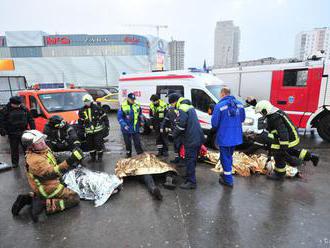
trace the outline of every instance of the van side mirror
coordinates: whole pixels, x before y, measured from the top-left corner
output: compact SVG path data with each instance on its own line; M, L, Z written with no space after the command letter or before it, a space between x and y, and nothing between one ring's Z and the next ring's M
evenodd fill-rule
M32 117L35 118L39 117L40 115L38 113L37 109L31 109L30 112Z

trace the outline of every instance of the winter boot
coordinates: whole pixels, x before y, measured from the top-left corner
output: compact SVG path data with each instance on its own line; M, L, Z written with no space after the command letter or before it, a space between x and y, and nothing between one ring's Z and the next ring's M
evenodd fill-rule
M151 191L151 193L156 200L162 201L163 197L161 193L159 188L158 187L154 187Z
M126 158L131 158L132 156L132 151L126 151Z
M33 221L34 222L38 222L38 217L45 209L46 203L38 197L33 197L32 202L31 213L31 217Z
M90 158L88 162L92 162L90 163L95 162L96 162L96 152L90 152Z
M17 216L21 210L24 206L29 205L32 203L32 197L28 194L24 195L19 195L13 205L11 210L13 215L13 216Z
M181 184L180 187L182 189L189 190L198 188L197 187L197 185L191 182L187 181L186 182Z
M315 167L316 166L317 166L319 162L319 156L315 155L316 154L311 154L311 158L310 159Z
M176 156L175 159L170 161L172 163L176 164L180 163L180 159L181 160L179 156Z
M163 151L163 155L164 157L168 157L169 155L168 151L166 150L167 151Z
M219 180L219 184L221 184L230 188L233 188L234 185L231 183L226 182L224 178L224 175L220 175Z
M173 190L177 187L176 186L173 181L174 181L174 178L170 176L166 176L166 182L163 184L164 188L171 190Z
M97 160L98 162L102 162L103 154L103 152L99 152L97 153L98 157Z

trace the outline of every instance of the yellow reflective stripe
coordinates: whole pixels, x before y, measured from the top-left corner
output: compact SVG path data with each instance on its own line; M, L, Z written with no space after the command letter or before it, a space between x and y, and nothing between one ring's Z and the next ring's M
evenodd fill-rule
M305 160L304 159L308 151L306 149L302 149L299 155L299 159Z
M58 165L54 166L54 170L56 172L54 173L61 174L60 169Z
M82 158L82 157L79 151L75 150L73 153L77 159L81 160Z
M278 144L272 144L271 147L271 149L280 149L280 145Z
M90 121L92 121L91 108L88 108L88 117Z
M57 174L61 175L61 174L59 166L58 166L55 158L51 151L48 151L47 156L48 162L55 167L54 168L55 173L57 173Z
M283 116L284 118L287 122L291 128L293 133L294 133L295 139L295 140L289 143L289 147L292 147L297 145L298 143L299 145L300 140L296 129L295 126L293 126L290 120L284 115Z
M65 208L64 200L60 200L59 203L61 210L63 211Z
M275 139L274 135L270 133L268 134L268 138L273 139Z
M286 172L286 166L283 168L279 168L275 166L274 169L276 171L281 173L282 172Z
M280 145L289 145L289 141L279 141Z
M57 187L52 193L48 195L44 189L43 185L41 184L39 180L34 177L32 173L28 173L31 178L33 179L36 184L40 194L45 198L52 198L60 192L64 187L65 186L61 184L60 183Z
M278 134L277 130L272 130L271 133L274 134Z
M75 140L73 144L80 144L81 142L77 140L76 141Z

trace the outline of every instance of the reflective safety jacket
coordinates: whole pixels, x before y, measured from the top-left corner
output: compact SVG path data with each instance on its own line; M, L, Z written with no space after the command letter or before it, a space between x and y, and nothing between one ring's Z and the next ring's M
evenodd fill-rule
M139 129L140 127L141 121L143 121L142 111L139 103L129 104L127 100L124 100L122 104L120 109L118 110L117 117L119 123L121 127L121 131L124 133L139 133Z
M153 102L150 103L150 111L149 113L151 124L156 127L160 127L161 122L164 120L167 110L168 105L162 100L159 100L159 105L155 106Z
M271 143L271 148L274 149L290 148L295 146L299 144L300 140L296 127L294 125L287 115L286 115L283 111L279 110L274 113L266 116L266 130L269 132L267 137L274 141Z
M46 150L36 152L34 151L28 150L26 154L26 165L28 181L33 191L41 196L46 199L56 197L56 195L60 194L64 188L64 186L60 180L63 172L69 168L69 166L66 161L65 161L57 165L56 159L50 149L44 149Z
M176 126L173 133L173 138L179 138L181 135L183 138L183 143L185 147L199 146L203 144L205 140L203 131L201 127L195 110L190 101L182 97L180 97L176 105L176 108L179 112Z
M0 112L0 128L6 130L7 135L8 134L20 134L29 128L31 129L35 129L35 123L31 115L29 110L22 106L18 108L12 108L9 102Z
M52 125L48 123L45 126L43 133L47 135L46 140L47 145L54 151L65 151L71 149L76 145L80 145L80 142L78 138L77 133L74 127L68 124L60 128L56 128Z
M107 116L105 112L100 107L93 103L92 103L90 107L85 106L79 110L79 117L78 124L82 127L84 128L86 135L96 133L102 131L106 128L109 128L109 121Z

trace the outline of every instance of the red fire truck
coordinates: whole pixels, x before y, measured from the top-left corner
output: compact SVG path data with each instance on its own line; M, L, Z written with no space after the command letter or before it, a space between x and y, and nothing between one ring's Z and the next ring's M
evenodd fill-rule
M316 128L320 136L325 140L330 142L330 87L329 83L330 61L325 59L303 61L266 59L252 62L242 63L236 67L230 68L214 69L213 73L232 89L233 94L245 98L249 96L253 96L260 100L264 99L269 100L275 106L285 111L293 121L296 126L303 129L308 130L312 128Z

